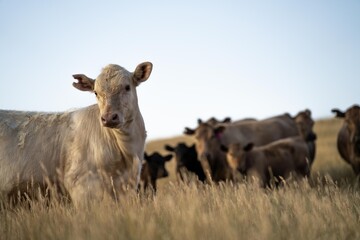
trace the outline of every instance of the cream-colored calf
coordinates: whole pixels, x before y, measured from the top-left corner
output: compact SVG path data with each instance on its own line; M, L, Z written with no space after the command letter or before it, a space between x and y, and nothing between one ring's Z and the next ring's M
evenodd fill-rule
M66 190L75 204L80 204L89 200L96 199L100 200L107 196L116 198L117 194L130 187L135 189L139 180L143 156L146 133L143 119L138 106L136 87L142 82L147 80L152 70L152 63L146 62L138 65L133 73L117 65L107 65L95 80L89 78L82 74L72 76L78 81L72 85L80 90L94 92L97 98L97 104L74 111L61 113L51 113L25 112L0 110L0 192L3 197L12 197L11 194L26 191L33 186L47 187L49 184L54 185Z

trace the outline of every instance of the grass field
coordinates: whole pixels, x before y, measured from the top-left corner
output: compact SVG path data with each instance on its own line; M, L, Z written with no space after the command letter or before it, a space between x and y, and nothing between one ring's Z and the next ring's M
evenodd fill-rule
M96 203L84 209L75 209L69 204L52 202L48 205L42 201L30 202L31 208L20 207L15 209L7 209L0 211L0 239L166 239L360 239L360 188L351 168L338 155L336 147L336 135L341 125L341 120L333 119L329 120L318 120L315 125L315 131L318 135L316 156L310 181L293 182L275 190L264 190L245 183L237 184L227 183L216 185L203 185L196 182L185 184L176 181L174 160L170 161L167 166L171 176L159 181L157 197L129 195L125 196L117 203L105 201L100 204ZM193 142L192 138L179 136L172 138L148 142L146 148L149 153L156 151L167 153L162 149L165 143L175 144L180 141Z

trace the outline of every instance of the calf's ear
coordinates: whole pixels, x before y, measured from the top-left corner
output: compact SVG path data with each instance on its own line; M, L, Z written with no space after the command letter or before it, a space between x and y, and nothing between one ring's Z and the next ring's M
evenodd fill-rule
M342 118L346 117L345 116L345 113L341 111L338 109L333 109L330 111L336 114L335 117Z
M170 154L171 155L166 155L164 158L165 161L170 161L171 160L173 156Z
M184 134L189 135L194 135L195 134L195 130L191 129L187 127L185 127Z
M88 91L93 92L94 88L95 80L90 78L83 74L75 74L74 73L73 78L79 81L77 82L73 82L73 86L78 89L82 91Z
M175 150L174 148L167 144L166 144L164 148L165 148L165 150L172 152L176 151Z
M244 148L243 147L244 151L248 152L246 151L251 151L253 149L254 145L253 143L248 143Z
M149 77L152 71L152 68L153 66L151 62L146 62L139 64L136 68L133 74L133 78L136 86L137 86L142 82L146 81Z

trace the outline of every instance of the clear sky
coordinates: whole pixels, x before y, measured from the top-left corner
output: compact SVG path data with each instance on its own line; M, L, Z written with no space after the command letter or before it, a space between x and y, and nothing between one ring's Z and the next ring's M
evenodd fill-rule
M150 61L155 65L149 79L138 87L139 105L145 121L149 139L168 137L181 134L185 126L195 127L198 118L206 119L213 116L220 118L229 116L235 119L248 117L263 118L287 112L294 114L306 108L312 109L314 119L332 117L330 110L334 107L344 109L360 101L360 0L295 1L291 0L259 1L208 1L96 1L56 0L39 1L0 0L0 108L17 110L62 111L86 106L95 103L95 95L79 91L72 87L72 74L79 73L95 78L104 66L110 63L118 64L132 71L142 61Z

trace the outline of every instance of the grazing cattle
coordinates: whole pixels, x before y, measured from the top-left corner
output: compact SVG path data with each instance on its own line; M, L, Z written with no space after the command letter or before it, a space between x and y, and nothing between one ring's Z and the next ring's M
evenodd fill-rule
M184 143L183 142L179 143L178 143L176 147L173 147L169 145L165 145L165 149L168 151L172 152L175 154L176 164L176 169L177 173L181 180L184 180L185 178L184 174L188 174L186 172L194 173L198 178L200 181L204 182L206 179L206 177L200 162L198 159L197 153L195 148L195 144L194 144L189 147Z
M263 146L255 147L253 143L246 144L245 146L239 143L231 144L228 147L222 146L223 151L227 152L227 159L231 167L237 170L248 177L248 179L257 178L261 186L270 186L270 181L272 177L285 179L289 177L291 173L296 173L301 176L309 176L310 172L310 166L307 159L310 157L308 146L302 137L298 136L278 140Z
M141 165L144 153L144 146L146 134L143 118L139 110L136 89L139 84L147 80L152 70L152 65L149 61L138 65L133 73L117 65L110 64L104 68L99 76L94 80L82 74L72 76L78 81L72 84L77 89L94 93L97 99L97 104L70 112L56 113L23 112L0 110L0 192L2 196L11 197L11 193L26 192L32 186L40 186L45 188L50 185L65 189L76 206L92 199L100 200L106 197L117 199L118 195L130 187L135 189L140 178Z
M168 172L165 167L165 163L170 160L171 160L172 156L172 155L161 156L158 152L154 152L154 153L150 155L144 154L144 158L145 162L143 164L141 172L141 181L142 181L144 185L143 186L145 192L147 189L151 189L155 191L157 191L156 180L158 179L167 177L169 175Z
M302 135L315 135L312 131L313 121L304 121L309 119L306 116L311 118L311 113L308 109L303 112L301 112L294 118L288 114L284 114L259 121L251 119L227 124L220 124L213 126L207 123L199 122L199 126L195 129L186 128L184 133L188 135L194 135L196 140L196 147L200 160L206 171L209 171L214 181L225 180L232 177L233 175L229 169L225 154L221 149L221 145L229 146L232 143L238 143L245 144L250 142L257 146L261 146L282 138L300 135L299 130L303 131ZM306 127L308 123L311 127Z
M341 157L348 163L351 165L356 175L360 175L360 106L356 105L353 105L344 112L338 109L332 109L332 112L336 113L336 117L345 119L344 120L343 124L338 134L337 141L337 147Z

